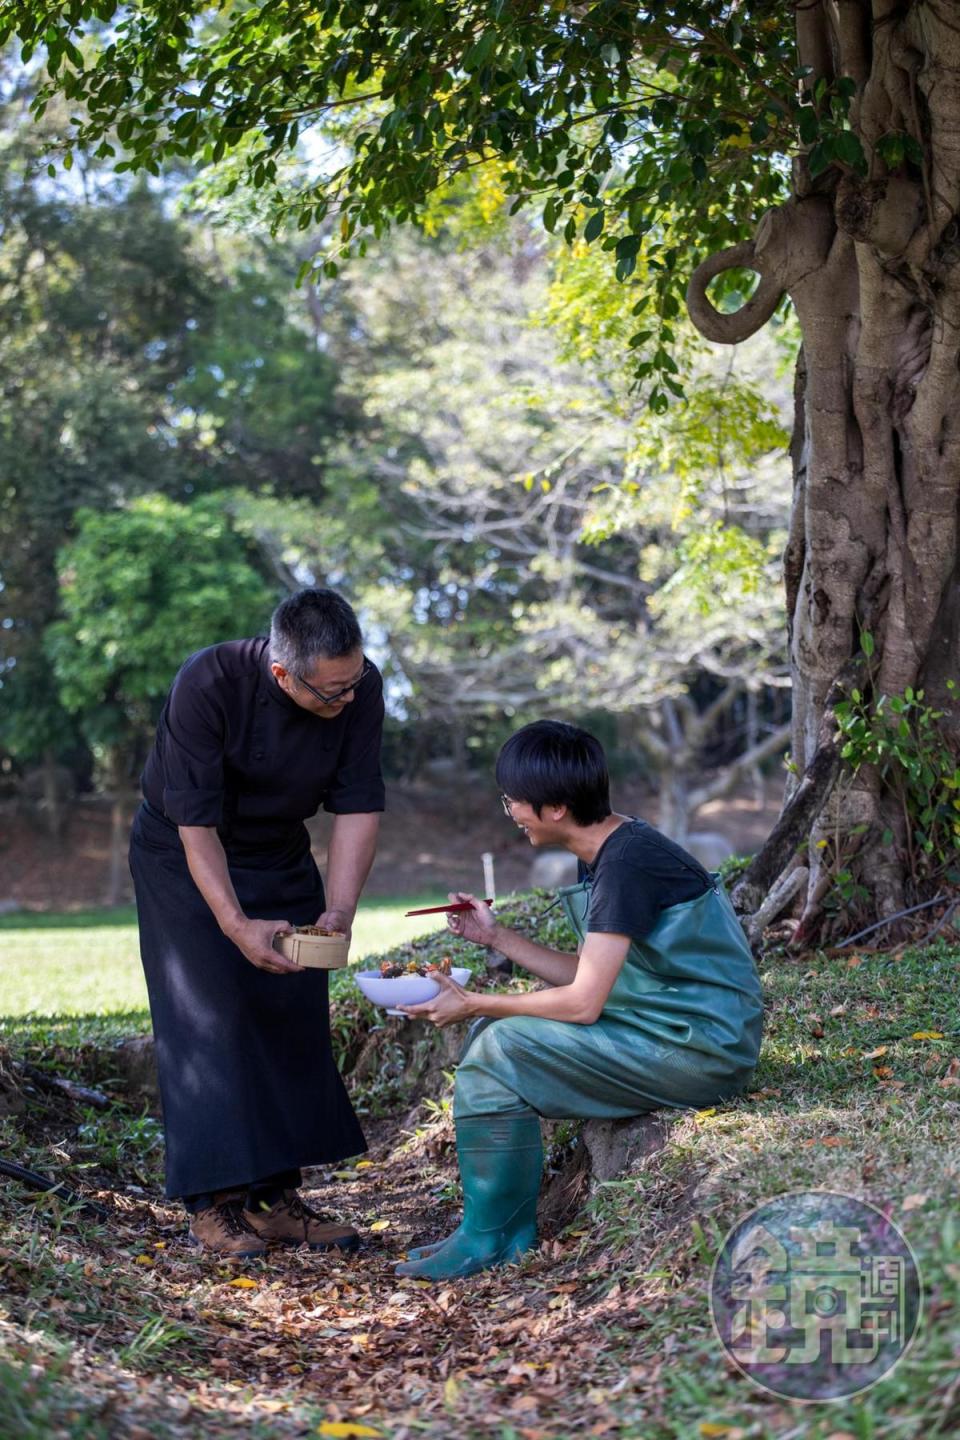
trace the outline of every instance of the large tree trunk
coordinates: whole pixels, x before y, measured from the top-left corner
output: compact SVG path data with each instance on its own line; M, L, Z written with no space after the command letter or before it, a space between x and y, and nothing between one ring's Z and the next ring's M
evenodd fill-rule
M957 551L957 512L960 481L960 241L960 36L954 6L845 0L838 6L813 2L798 8L799 60L813 69L806 83L850 75L859 86L849 117L870 164L869 179L833 167L813 181L801 155L796 165L792 200L762 218L753 240L709 258L693 275L688 298L691 317L707 338L733 344L764 324L785 291L796 308L804 340L797 375L797 421L792 449L795 490L791 528L784 560L793 689L793 758L801 775L812 761L830 686L868 629L875 640L874 693L892 695L930 682L942 695L955 667L960 591ZM810 934L831 878L823 868L835 855L839 838L878 915L892 915L905 905L905 817L867 767L833 789L810 834L805 933ZM737 314L718 314L705 292L711 278L732 265L748 265L762 277L754 299ZM877 141L897 131L913 136L924 152L923 174L907 163L890 172L876 153Z

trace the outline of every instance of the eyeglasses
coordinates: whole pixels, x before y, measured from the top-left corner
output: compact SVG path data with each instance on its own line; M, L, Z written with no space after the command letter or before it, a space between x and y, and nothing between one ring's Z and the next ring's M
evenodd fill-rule
M371 662L365 659L362 670L356 680L331 695L324 695L312 685L300 674L296 674L297 681L301 684L316 698L322 703L326 705L334 703L344 696L357 689L361 683L374 668Z
M512 805L514 802L506 794L502 793L499 796L500 801L505 814L512 819Z

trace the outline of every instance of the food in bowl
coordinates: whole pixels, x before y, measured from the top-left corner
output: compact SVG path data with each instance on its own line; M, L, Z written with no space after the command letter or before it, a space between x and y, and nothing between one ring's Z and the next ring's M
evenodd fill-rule
M414 974L423 977L437 971L450 976L452 963L449 956L445 956L438 962L424 962L413 959L405 965L400 962L392 961L384 961L380 967L380 974L384 979L397 978L409 974Z
M405 970L399 976L384 976L378 971L358 971L355 976L358 986L367 999L376 1005L385 1008L387 1014L403 1014L396 1007L400 1005L415 1005L433 999L439 991L439 982L429 974L410 973ZM451 966L449 975L458 985L465 986L469 984L471 973L467 967Z

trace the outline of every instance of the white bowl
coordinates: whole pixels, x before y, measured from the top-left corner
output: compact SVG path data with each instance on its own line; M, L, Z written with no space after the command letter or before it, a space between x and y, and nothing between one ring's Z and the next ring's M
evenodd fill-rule
M377 1006L385 1007L388 1014L403 1014L395 1008L399 1005L415 1005L432 999L439 993L439 983L429 977L412 974L391 978L382 977L378 971L358 971L354 977L364 996ZM462 986L468 985L471 973L468 967L451 967L451 978Z

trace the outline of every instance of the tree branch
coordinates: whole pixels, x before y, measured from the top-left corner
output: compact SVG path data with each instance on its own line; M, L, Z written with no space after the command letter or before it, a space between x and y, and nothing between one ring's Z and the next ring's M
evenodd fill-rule
M791 724L787 723L778 727L761 742L746 751L722 771L713 781L691 792L690 809L694 810L714 799L720 798L727 794L748 771L780 751L789 743L791 736Z
M783 292L780 279L762 274L759 285L751 298L736 312L729 314L719 312L707 295L707 285L719 274L729 269L741 267L757 270L754 241L749 239L717 252L699 264L691 276L686 295L688 313L695 326L707 339L717 343L736 344L757 333L773 314Z

